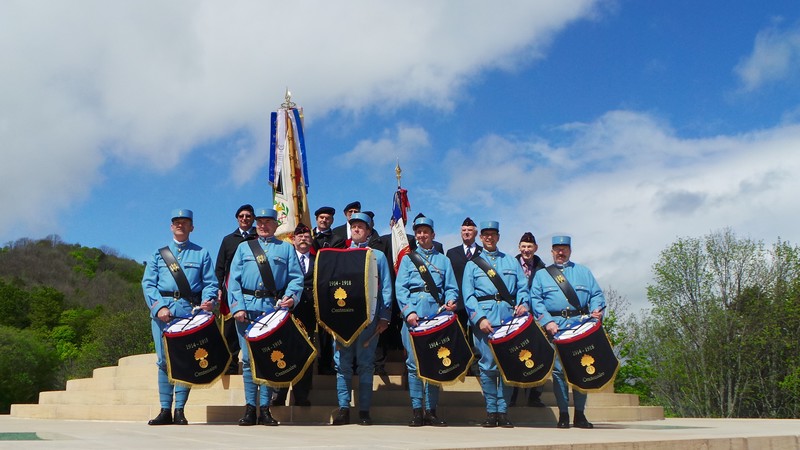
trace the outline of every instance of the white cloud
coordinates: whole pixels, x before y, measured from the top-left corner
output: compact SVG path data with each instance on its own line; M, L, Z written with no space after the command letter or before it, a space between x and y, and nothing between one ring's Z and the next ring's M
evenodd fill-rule
M795 24L795 26L785 30L771 27L760 32L756 36L752 53L745 58L735 67L734 71L739 77L745 91L752 91L768 83L783 80L800 69L800 24Z
M385 167L395 163L401 157L403 164L415 162L430 145L428 134L423 128L416 126L409 126L401 124L394 130L384 130L381 138L374 140L363 140L357 143L355 147L341 156L337 160L341 166L347 168L362 167L365 174L383 178L370 169L377 167Z
M664 123L651 115L629 111L613 111L592 122L561 127L571 135L566 143L556 149L538 137L530 142L516 142L491 135L470 148L450 151L447 162L449 183L446 197L456 195L465 210L481 210L481 220L495 219L501 222L501 249L512 253L522 232L531 230L540 242L540 255L549 262L549 238L555 234L566 233L573 235L574 261L588 264L604 287L612 287L628 297L637 308L645 305L645 287L650 282L651 268L661 250L678 237L703 235L729 226L738 233L771 243L779 237L794 243L800 242L800 231L796 226L800 218L800 179L795 175L800 169L800 125L787 125L748 134L692 139L680 138ZM545 152L554 152L558 157L545 158ZM472 170L469 177L459 176L465 170Z
M263 128L269 113L279 105L285 86L303 94L302 104L318 117L336 109L357 112L371 108L391 108L415 102L439 108L451 108L464 84L486 69L522 66L540 55L553 34L571 22L592 14L593 0L505 2L502 8L484 1L416 2L389 3L364 0L347 2L171 1L104 2L87 0L70 2L34 1L0 3L0 80L0 143L5 161L0 172L0 201L4 206L0 234L17 225L36 226L44 211L55 214L89 194L100 178L98 171L109 158L150 171L169 171L197 145L244 131L252 136L251 149L265 148ZM231 162L232 178L254 176ZM233 154L247 153L247 148L231 148Z

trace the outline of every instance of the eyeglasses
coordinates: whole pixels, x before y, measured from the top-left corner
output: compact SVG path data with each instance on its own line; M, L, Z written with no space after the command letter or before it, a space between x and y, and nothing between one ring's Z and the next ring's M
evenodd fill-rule
M252 218L253 216L249 214L242 214L238 215L238 218L243 219L248 218Z

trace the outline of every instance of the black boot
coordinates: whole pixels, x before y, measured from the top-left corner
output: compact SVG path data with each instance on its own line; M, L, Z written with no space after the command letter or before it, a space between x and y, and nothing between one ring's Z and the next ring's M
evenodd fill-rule
M359 411L359 425L371 425L374 423L373 422L369 414L369 411Z
M160 412L157 417L148 421L148 425L166 425L173 424L173 420L170 408L161 408Z
M513 425L508 418L506 413L498 413L497 418L497 425L504 428L511 428L515 427Z
M258 424L268 426L276 426L280 423L272 417L269 407L261 406L260 409L260 415L258 419Z
M547 406L541 401L541 392L540 388L531 388L529 394L527 406L530 407L543 407Z
M350 413L349 408L339 408L338 412L332 421L332 425L344 425L350 423Z
M483 427L488 428L492 428L497 426L498 424L498 417L497 413L488 413L487 416L486 420L480 425Z
M446 427L447 423L443 420L437 417L435 408L425 412L424 420L424 424L433 426L438 427Z
M247 404L245 413L243 417L239 421L239 426L251 426L257 424L256 411L256 407L253 405Z
M419 427L423 425L424 423L423 412L422 408L414 408L413 411L413 416L409 423L410 428L411 427Z
M593 424L589 422L585 416L584 411L580 411L576 410L573 425L578 428L589 429L593 429Z
M182 408L176 408L174 411L173 419L173 423L177 425L188 425L188 422L184 414L184 409Z
M569 425L570 418L568 413L563 413L563 412L559 414L559 419L557 424L557 428L563 429L567 429L570 428L570 423Z

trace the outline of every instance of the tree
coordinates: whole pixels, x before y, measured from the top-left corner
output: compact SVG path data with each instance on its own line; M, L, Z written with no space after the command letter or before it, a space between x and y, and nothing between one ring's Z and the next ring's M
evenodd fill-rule
M0 413L8 413L12 403L32 403L36 401L40 391L52 390L56 388L56 374L59 368L59 362L55 350L36 336L33 332L5 326L0 326Z

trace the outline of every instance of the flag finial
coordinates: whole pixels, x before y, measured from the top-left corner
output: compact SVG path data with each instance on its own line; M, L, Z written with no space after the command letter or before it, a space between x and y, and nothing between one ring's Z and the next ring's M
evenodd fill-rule
M398 157L395 170L397 181L398 188L402 187L401 186L401 176L402 170L399 165L399 159Z
M293 109L296 108L296 103L292 102L291 99L291 92L290 92L288 87L287 86L285 93L285 99L284 103L281 104L281 108L289 109Z

